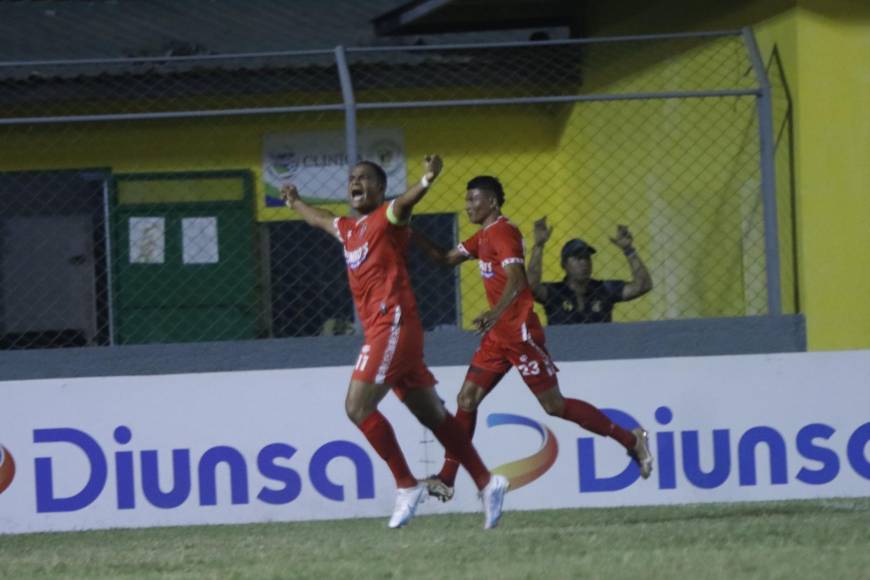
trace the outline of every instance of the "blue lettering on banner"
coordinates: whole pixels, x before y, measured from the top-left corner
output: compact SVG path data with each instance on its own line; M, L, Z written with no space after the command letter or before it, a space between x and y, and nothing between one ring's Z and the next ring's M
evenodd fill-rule
M614 491L625 489L637 480L640 475L637 465L630 461L622 471L616 475L609 477L597 477L596 472L594 442L592 438L580 437L578 441L578 456L580 464L579 481L581 492L595 492ZM614 409L600 409L612 421L629 430L639 425L637 421L627 413Z
M851 436L847 445L847 455L851 466L860 476L870 479L870 463L865 452L868 442L870 442L870 421L857 429Z
M732 474L732 432L728 429L711 429L711 436L704 436L694 429L679 432L682 450L682 471L689 484L701 489L714 489L724 484ZM783 485L789 482L789 447L782 433L770 426L755 426L740 434L736 450L737 479L740 486L758 486L757 467L758 456L767 461L771 485ZM815 463L810 465L801 465L794 476L796 480L809 485L821 485L833 481L840 472L841 460L835 451L819 442L829 440L837 430L823 423L813 423L800 428L795 437L795 447L798 457ZM624 489L636 482L640 475L638 467L628 458L625 466L618 474L603 476L596 471L595 440L591 437L581 437L577 439L579 488L580 493L612 492ZM655 438L656 469L659 490L677 489L677 462L675 448L675 433L671 431L657 431ZM870 460L867 455L867 447L870 442L870 421L858 427L849 437L846 449L847 461L855 473L870 480ZM601 409L611 420L629 429L638 426L638 421L628 413L617 409ZM665 405L655 410L655 421L662 426L670 424L673 419L673 411ZM701 467L701 446L713 442L712 464L706 470Z
M260 473L267 478L284 484L282 488L275 490L265 487L258 493L258 499L268 504L279 505L289 503L296 499L301 493L302 485L301 478L295 470L275 464L275 459L291 459L297 450L288 444L274 443L263 448L258 455L257 462Z
M357 478L357 498L362 499L369 499L374 498L374 478L373 467L368 456L359 446L347 441L333 441L322 446L314 454L309 465L309 476L312 483L321 495L336 501L344 501L344 490L343 486L335 484L328 478L326 471L328 465L335 457L344 457L350 459L356 468Z
M52 457L38 457L34 460L37 513L67 512L85 509L100 497L109 479L109 464L106 451L94 437L83 431L71 428L34 429L33 440L35 444L50 443L71 445L83 454L87 462L87 480L81 489L66 498L57 495ZM200 506L213 506L218 504L218 473L228 475L231 504L238 505L249 504L249 467L245 455L234 447L222 445L205 450L196 463L198 479L198 502ZM312 486L322 497L335 501L345 501L345 488L328 478L327 467L336 457L349 459L356 470L356 499L371 499L375 497L373 465L369 456L360 446L348 441L331 441L316 449L309 463L309 476ZM157 449L138 451L141 492L148 503L163 510L181 506L190 498L192 461L190 449L172 449L172 465L171 485L164 491L160 486ZM278 487L263 486L256 495L257 500L267 504L276 505L291 503L300 496L303 481L297 471L278 462L293 458L298 449L283 443L272 443L263 447L257 455L256 471ZM122 449L113 453L116 505L119 510L136 509L136 452ZM113 439L120 447L130 444L133 432L123 424L114 430Z
M829 439L836 430L832 427L824 424L814 423L804 427L797 433L796 442L798 451L803 457L822 464L818 469L810 469L806 467L802 467L797 474L796 478L800 481L814 485L819 485L827 483L833 480L839 472L840 463L837 454L828 448L817 446L812 442L816 439Z
M105 456L96 440L84 432L70 428L34 430L33 443L68 443L74 445L85 454L90 466L88 479L84 487L78 492L68 497L55 497L54 492L52 464L51 458L39 457L35 459L35 469L37 512L63 512L79 510L95 501L102 491L106 483L108 470Z
M156 450L145 450L140 453L142 474L142 484L143 492L147 501L154 506L165 509L171 509L182 505L190 495L191 487L190 451L186 449L174 449L172 453L172 487L167 491L162 491L159 484L158 455Z
M231 485L231 500L233 504L248 504L248 487L247 466L243 455L236 449L226 446L219 446L208 449L203 455L198 466L200 505L217 505L217 493L216 476L217 464L224 463L229 465Z
M684 472L688 481L697 487L704 489L713 489L723 484L729 475L731 468L730 443L730 433L728 429L714 429L712 433L713 445L713 465L710 471L704 472L700 465L700 452L699 435L697 431L689 431L681 433Z

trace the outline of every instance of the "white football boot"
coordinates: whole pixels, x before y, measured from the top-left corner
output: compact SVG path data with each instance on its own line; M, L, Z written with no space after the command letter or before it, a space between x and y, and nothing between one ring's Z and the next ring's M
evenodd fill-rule
M485 516L484 529L491 529L496 527L502 514L503 508L504 497L510 486L509 480L505 476L493 474L490 481L481 493Z
M427 488L425 484L418 483L418 485L410 488L398 488L396 494L396 498L393 512L388 525L390 529L400 528L408 524L415 514L416 508L423 498Z
M636 443L634 449L628 452L629 456L633 459L640 469L640 474L643 479L648 479L653 469L653 457L649 449L648 432L641 427L637 427L631 431L636 436Z
M429 496L435 497L442 502L446 502L451 500L454 494L454 487L449 486L440 479L438 475L433 475L423 481L426 485Z

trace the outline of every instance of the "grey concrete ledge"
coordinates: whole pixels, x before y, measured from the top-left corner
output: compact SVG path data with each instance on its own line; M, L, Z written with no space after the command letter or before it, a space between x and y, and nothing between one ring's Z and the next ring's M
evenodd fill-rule
M259 340L253 341L9 351L0 351L0 380L22 380L46 378L166 374L352 365L362 342L360 336L337 336ZM780 316L680 320L546 327L547 345L555 361L568 361L787 352L806 351L805 319L802 315ZM426 334L426 362L432 366L467 365L480 339L475 334L453 330L442 330Z

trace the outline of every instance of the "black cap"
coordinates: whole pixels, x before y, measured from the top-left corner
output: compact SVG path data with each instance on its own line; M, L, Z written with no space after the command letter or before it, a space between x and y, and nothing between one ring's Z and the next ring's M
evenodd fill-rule
M563 247L561 253L561 259L564 263L570 256L588 257L596 253L596 249L580 239L571 239Z

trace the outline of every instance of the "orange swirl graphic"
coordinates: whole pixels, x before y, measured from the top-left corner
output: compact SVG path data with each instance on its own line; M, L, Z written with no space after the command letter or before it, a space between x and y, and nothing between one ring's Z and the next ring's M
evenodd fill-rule
M0 494L11 484L15 474L15 463L12 455L6 448L0 445Z
M509 424L526 426L534 429L541 435L541 446L538 451L527 457L498 466L492 472L507 477L510 482L510 489L513 491L530 483L543 475L555 462L558 455L558 444L553 432L543 425L526 417L509 414L492 414L487 419L487 425L490 427Z

